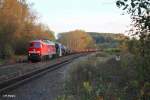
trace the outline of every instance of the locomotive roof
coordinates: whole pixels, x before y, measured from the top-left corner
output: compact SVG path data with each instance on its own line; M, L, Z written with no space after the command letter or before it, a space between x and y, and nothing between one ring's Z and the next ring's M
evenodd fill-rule
M29 41L32 42L43 42L40 40L31 40L33 41Z
M33 40L29 42L39 42L44 43L50 45L54 45L56 44L52 41L48 40Z

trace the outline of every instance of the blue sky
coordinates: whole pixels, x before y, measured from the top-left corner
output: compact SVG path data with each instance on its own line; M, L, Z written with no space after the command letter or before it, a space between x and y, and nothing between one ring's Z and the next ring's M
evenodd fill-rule
M127 15L121 15L123 11L122 10L117 8L115 4L115 0L30 0L30 2L34 3L33 8L37 12L39 17L39 21L49 26L51 30L52 30L56 33L69 31L77 29L81 29L86 31L103 32L108 32L123 33L127 30L130 23L130 17Z

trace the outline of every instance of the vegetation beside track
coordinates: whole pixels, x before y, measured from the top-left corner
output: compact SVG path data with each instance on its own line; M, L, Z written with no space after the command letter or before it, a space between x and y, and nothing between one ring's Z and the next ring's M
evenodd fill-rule
M113 56L107 53L98 53L96 54L91 56L86 59L70 65L70 68L68 74L69 75L66 79L64 89L64 95L57 98L57 100L136 100L139 96L140 91L138 87L138 76L136 71L135 68L136 63L131 54L127 53L128 54L123 54L121 55L121 59L120 61L116 61L115 56Z

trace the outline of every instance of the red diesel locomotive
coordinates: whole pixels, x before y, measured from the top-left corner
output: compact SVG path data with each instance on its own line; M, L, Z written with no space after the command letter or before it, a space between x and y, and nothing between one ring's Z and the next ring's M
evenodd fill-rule
M28 60L36 60L40 61L46 58L50 58L54 56L55 55L57 50L56 51L56 46L54 42L47 40L33 40L35 41L31 41L28 49Z

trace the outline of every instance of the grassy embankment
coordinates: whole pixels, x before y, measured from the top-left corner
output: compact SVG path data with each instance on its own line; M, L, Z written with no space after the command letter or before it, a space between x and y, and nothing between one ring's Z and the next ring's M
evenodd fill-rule
M0 65L11 64L13 64L17 62L23 62L27 61L27 55L14 55L13 57L5 59L0 59Z
M136 97L138 92L137 87L137 83L136 81L137 75L134 69L134 63L131 55L130 54L122 55L120 61L116 61L115 56L112 55L115 54L116 56L116 52L112 53L115 51L110 50L106 50L107 53L98 53L78 62L71 64L70 67L69 71L67 75L64 87L64 95L57 98L57 100L137 100Z

